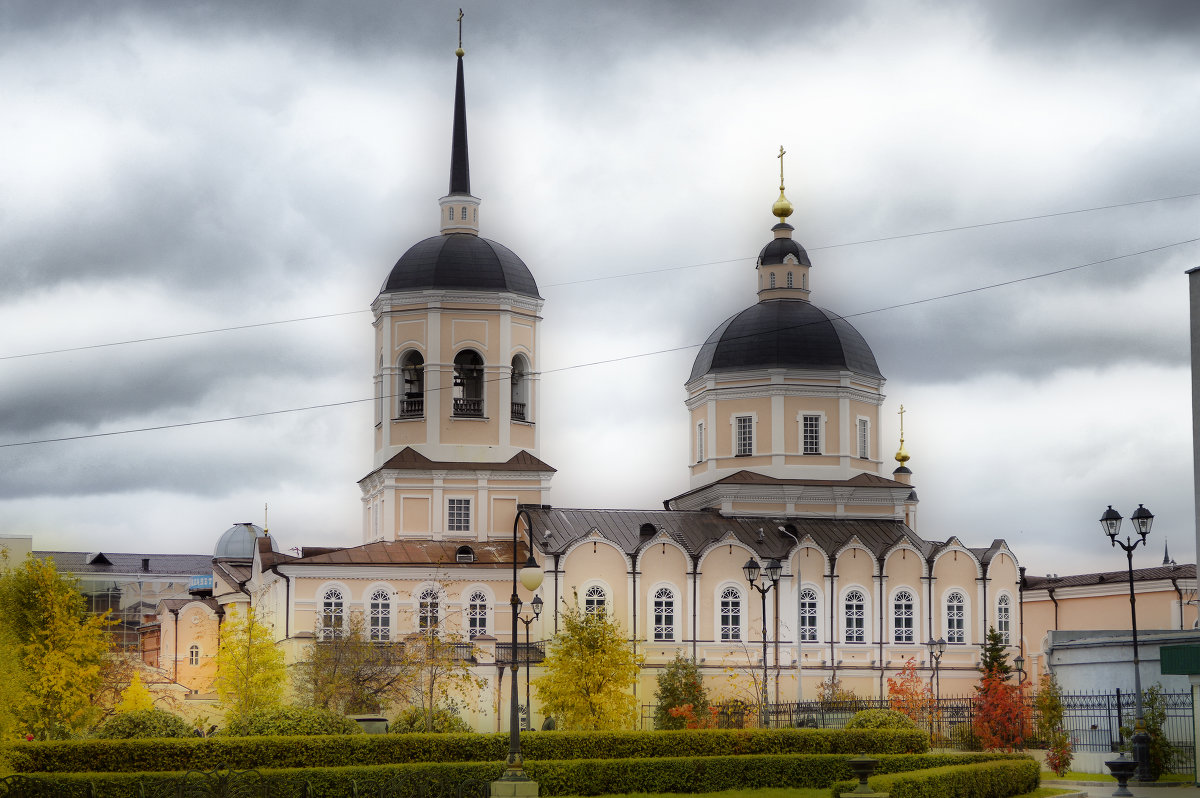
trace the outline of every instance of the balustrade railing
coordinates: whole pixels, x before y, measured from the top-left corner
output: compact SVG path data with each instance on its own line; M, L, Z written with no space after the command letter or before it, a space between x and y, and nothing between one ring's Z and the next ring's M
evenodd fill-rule
M518 421L527 421L526 412L526 403L513 401L512 404L512 419Z
M453 415L461 417L483 417L483 400L480 398L476 399L462 398L453 398Z

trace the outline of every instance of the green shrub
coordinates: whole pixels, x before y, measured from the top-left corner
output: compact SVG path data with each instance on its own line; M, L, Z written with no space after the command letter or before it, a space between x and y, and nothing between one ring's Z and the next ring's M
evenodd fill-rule
M950 738L951 746L962 751L979 751L983 750L983 745L972 724L968 723L955 724L951 729Z
M124 711L108 718L97 727L93 736L100 739L170 738L189 737L195 736L194 729L186 721L170 712L158 709Z
M900 773L894 772L871 777L868 782L872 791L889 793L892 798L1005 798L1033 791L1039 784L1040 765L1028 755L1009 755L1015 758L997 761L983 761L973 764L946 766ZM835 798L854 789L859 783L855 780L833 783L830 794Z
M420 733L428 731L432 733L472 733L472 728L455 711L446 709L435 709L432 717L433 727L430 731L426 729L426 719L424 710L419 707L410 707L401 713L389 726L388 731L399 733Z
M233 739L225 737L179 739L58 741L23 744L19 748L29 756L29 765L19 769L24 772L75 772L209 770L222 765L234 769L325 767L385 764L399 762L457 762L504 761L509 746L507 734L409 734L251 737ZM768 730L693 730L633 732L526 732L521 735L523 753L530 760L610 759L785 754L919 754L928 751L928 736L919 731L871 730L772 729Z
M354 720L335 712L317 708L281 707L250 712L228 725L221 733L227 736L307 735L347 735L362 733L361 727Z
M845 725L845 729L917 729L915 722L907 715L899 711L888 709L866 709L856 713Z
M705 790L751 789L769 787L822 788L851 777L847 756L796 756L792 755L652 758L648 759L547 761L526 759L525 768L530 777L539 782L541 795L582 795L622 792L692 792L701 784ZM393 791L408 795L408 790L395 790L395 780L408 779L410 786L445 785L452 788L444 792L450 794L467 779L488 783L502 775L504 762L425 763L280 769L260 768L246 779L260 778L268 795L301 795L309 784L315 797L349 795L351 779L357 783L359 795L373 792L366 787L393 780ZM87 782L96 784L97 794L110 798L137 798L141 795L174 793L183 772L37 774L35 778L72 794L85 794ZM887 773L902 773L911 769L953 765L1001 761L1014 754L881 755L881 770Z

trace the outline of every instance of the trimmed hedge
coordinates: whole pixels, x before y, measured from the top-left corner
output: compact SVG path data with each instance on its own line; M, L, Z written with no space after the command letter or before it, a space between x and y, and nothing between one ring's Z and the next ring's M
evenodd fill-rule
M954 767L940 767L903 773L892 773L872 777L867 781L872 791L890 793L891 798L1004 798L1033 791L1039 786L1040 765L1029 756L1002 761L994 761ZM859 783L855 780L836 783L831 786L831 798L841 798L842 794L853 790Z
M102 772L211 770L219 766L234 769L324 767L390 764L412 762L472 762L505 760L509 746L507 734L331 735L327 736L53 741L17 744L6 749L23 754L20 766L14 759L14 769L24 772ZM784 754L914 754L928 751L928 736L921 731L780 729L776 730L699 730L628 732L528 732L521 735L523 755L531 760L609 759Z
M763 755L759 756L606 760L526 761L526 771L539 785L541 795L591 795L621 792L687 792L769 787L822 788L850 776L849 755ZM271 795L304 795L305 785L311 786L313 798L345 795L352 778L361 788L397 777L456 786L470 779L486 783L499 777L505 768L502 762L484 763L418 763L397 765L291 769L263 769L257 770ZM144 773L86 773L40 774L31 778L71 792L83 792L90 783L103 798L138 798L142 789L148 794L174 789L183 773L148 772ZM938 755L881 755L881 771L898 775L914 768L936 768L932 772L963 770L970 763L1003 764L1012 754L942 754Z

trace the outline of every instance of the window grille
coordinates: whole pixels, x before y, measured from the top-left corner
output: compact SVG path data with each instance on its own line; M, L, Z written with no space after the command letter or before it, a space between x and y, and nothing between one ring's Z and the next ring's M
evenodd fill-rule
M1005 645L1011 645L1011 601L1008 595L1001 595L998 602L997 611L997 623L996 627L1001 637L1001 642Z
M911 592L907 590L901 590L896 593L894 599L894 643L914 643L914 598Z
M736 421L736 456L748 456L753 454L753 417L749 416L737 416Z
M468 599L468 624L469 638L473 640L479 636L487 633L487 596L481 591L474 591Z
M802 420L803 428L803 453L810 455L821 454L820 436L821 428L821 415L804 415Z
M654 626L653 633L655 641L669 641L674 640L674 593L670 588L662 587L655 591L653 608L654 616Z
M448 502L448 520L447 527L450 532L469 532L471 528L471 499L450 498Z
M858 427L858 457L861 459L869 459L869 446L870 442L869 427L869 419L858 419L857 425Z
M817 597L816 592L809 587L801 591L800 602L800 637L802 642L817 642L817 620L818 616Z
M965 642L965 598L961 592L953 591L946 598L946 642L960 644Z
M322 600L321 631L321 639L328 639L343 637L345 631L344 596L339 588L329 588L324 592Z
M391 597L389 591L381 588L374 591L371 595L369 601L369 633L371 641L388 641L391 636Z
M598 585L592 585L585 591L585 612L588 614L605 613L606 609L606 594L603 588Z
M860 643L865 642L865 596L860 590L850 590L845 597L845 643Z
M722 591L720 599L720 639L724 641L734 641L741 640L741 592L735 587L729 586Z

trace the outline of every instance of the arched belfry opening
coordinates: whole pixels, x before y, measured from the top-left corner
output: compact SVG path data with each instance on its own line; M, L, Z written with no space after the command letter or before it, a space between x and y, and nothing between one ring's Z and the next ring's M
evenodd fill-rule
M483 386L484 362L481 356L473 350L467 348L456 355L454 361L454 385L453 415L461 417L483 417Z
M529 360L523 355L519 354L513 357L511 365L511 410L512 420L525 422L532 421L529 404L530 389L529 391L530 373Z
M424 360L419 352L411 351L404 355L401 361L401 386L397 417L402 418L419 418L424 416Z

